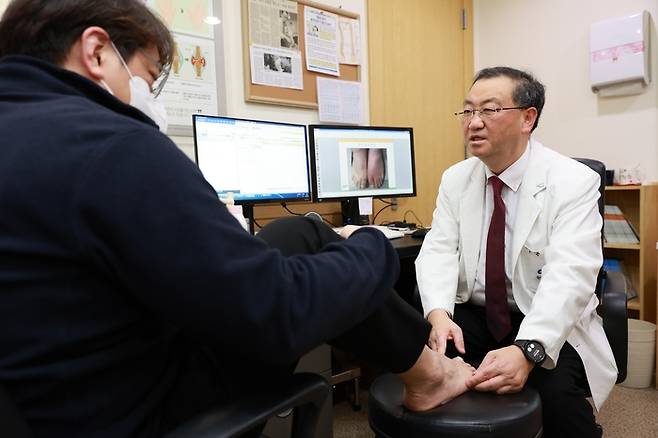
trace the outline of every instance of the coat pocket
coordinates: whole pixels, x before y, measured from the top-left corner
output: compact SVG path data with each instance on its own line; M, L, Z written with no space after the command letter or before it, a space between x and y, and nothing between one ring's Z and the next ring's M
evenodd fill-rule
M524 245L519 258L520 272L526 285L532 292L536 291L543 275L543 268L545 264L544 247L536 246Z

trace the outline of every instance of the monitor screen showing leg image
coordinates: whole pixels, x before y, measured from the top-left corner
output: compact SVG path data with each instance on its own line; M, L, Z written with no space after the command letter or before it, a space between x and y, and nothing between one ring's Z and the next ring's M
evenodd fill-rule
M313 191L317 201L333 200L343 200L355 197L391 197L415 195L415 179L413 145L413 133L411 128L372 127L358 127L326 125L313 125L309 126L311 149L311 162L313 170Z

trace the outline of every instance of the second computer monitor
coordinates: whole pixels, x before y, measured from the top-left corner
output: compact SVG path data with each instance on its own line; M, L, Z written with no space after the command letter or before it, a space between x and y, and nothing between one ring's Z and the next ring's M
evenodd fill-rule
M339 200L362 197L374 197L383 198L416 195L413 138L413 128L375 127L327 125L309 125L313 182L312 186L314 197L316 201Z

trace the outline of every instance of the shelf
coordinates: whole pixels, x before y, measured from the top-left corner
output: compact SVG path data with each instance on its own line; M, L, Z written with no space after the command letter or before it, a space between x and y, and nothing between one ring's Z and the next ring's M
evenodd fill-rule
M634 229L639 238L639 243L604 243L604 256L610 258L616 258L623 261L625 274L631 286L637 293L637 298L628 302L629 311L633 316L646 321L655 322L657 310L656 283L656 266L657 252L655 247L658 237L658 183L653 182L640 185L614 186L605 186L605 204L618 206L626 219Z
M639 243L635 244L613 243L605 243L603 248L613 249L634 250L640 250L640 245Z
M638 184L639 185L621 185L605 186L605 190L608 191L612 191L633 190L639 190L642 186Z

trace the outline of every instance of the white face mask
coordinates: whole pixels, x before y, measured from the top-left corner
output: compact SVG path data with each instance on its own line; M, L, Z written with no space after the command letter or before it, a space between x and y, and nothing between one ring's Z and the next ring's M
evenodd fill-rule
M130 105L138 109L148 116L158 125L161 132L166 133L168 125L166 109L163 103L154 97L147 82L142 78L138 76L131 76L129 84L131 96Z
M111 43L114 50L130 77L129 85L130 91L130 105L140 110L154 121L158 126L161 132L166 133L168 125L166 109L163 103L154 97L146 80L138 76L133 75L115 45ZM108 85L104 81L100 81L111 94L113 94Z

